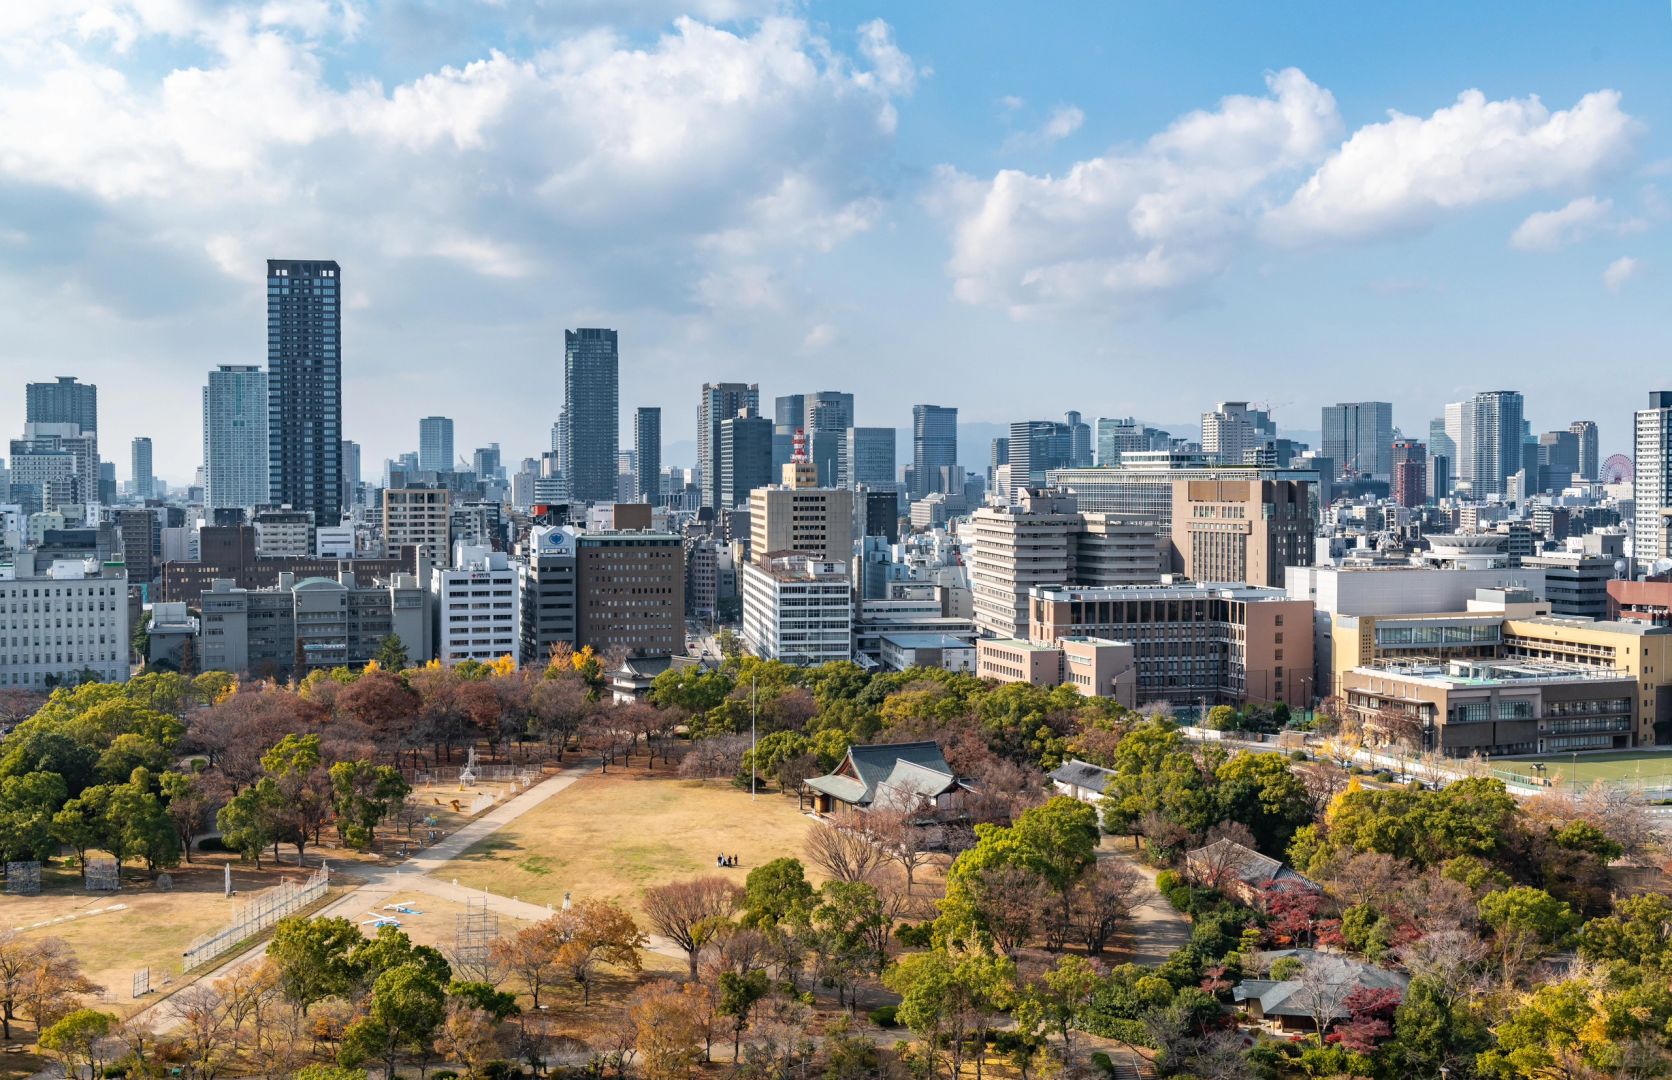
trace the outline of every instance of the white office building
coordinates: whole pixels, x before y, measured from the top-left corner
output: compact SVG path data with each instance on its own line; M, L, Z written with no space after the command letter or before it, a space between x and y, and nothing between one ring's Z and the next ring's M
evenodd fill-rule
M1634 413L1634 485L1635 507L1633 542L1633 559L1639 571L1649 571L1656 562L1672 555L1672 546L1668 542L1667 513L1672 510L1672 391L1658 391L1650 393L1650 407Z
M741 573L744 644L755 655L801 666L811 666L852 658L853 604L847 563L787 551L770 553L743 566Z
M127 680L130 633L125 566L91 560L58 560L38 566L34 554L22 553L9 565L0 566L0 689L20 688L46 690L90 673L99 681L118 682Z
M431 573L431 592L436 656L446 666L468 660L488 662L504 656L518 657L519 649L520 607L518 574L506 555L481 545L460 544L455 547L452 567L433 566Z

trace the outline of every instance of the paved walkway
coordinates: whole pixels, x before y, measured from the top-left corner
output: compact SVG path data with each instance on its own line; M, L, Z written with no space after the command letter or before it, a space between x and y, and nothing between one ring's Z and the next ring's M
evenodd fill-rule
M1108 840L1098 853L1098 858L1117 859L1141 875L1140 889L1127 930L1123 930L1116 944L1126 950L1132 962L1152 966L1162 964L1173 952L1189 943L1192 931L1191 924L1185 915L1177 910L1160 894L1155 885L1157 871L1137 858L1130 849L1130 842L1122 838Z
M347 872L360 882L316 912L315 916L339 916L359 921L362 912L379 908L400 893L418 892L459 902L487 897L490 909L509 917L537 921L552 914L547 907L469 889L428 876L464 853L467 849L559 794L595 767L590 764L570 767L502 803L399 865L351 864ZM217 980L263 957L267 944L265 940L250 949L227 958L194 981ZM163 1033L178 1022L168 1010L168 998L164 998L137 1012L132 1019Z

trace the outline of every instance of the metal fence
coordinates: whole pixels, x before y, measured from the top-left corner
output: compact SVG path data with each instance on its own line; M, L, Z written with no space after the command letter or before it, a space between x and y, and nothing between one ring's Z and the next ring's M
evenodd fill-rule
M527 786L540 777L541 773L539 766L526 764L520 765L507 764L479 765L474 768L475 782L503 782ZM414 786L458 784L463 766L443 766L430 768L403 771Z
M281 919L306 907L324 896L328 888L329 872L326 866L322 867L305 880L289 879L258 894L238 908L227 926L200 937L189 945L183 954L183 971L190 971L214 959L249 938L269 928Z

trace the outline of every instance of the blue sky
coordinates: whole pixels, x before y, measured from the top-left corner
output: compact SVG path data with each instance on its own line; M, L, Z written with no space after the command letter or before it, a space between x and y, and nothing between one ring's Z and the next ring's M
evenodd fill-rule
M1672 22L1666 4L795 4L755 0L625 3L15 0L0 9L0 267L3 385L72 372L103 387L105 454L124 463L128 436L152 435L160 474L184 482L199 461L198 388L211 365L263 360L262 258L336 257L345 267L345 433L364 444L366 467L416 444L419 415L454 415L460 451L496 439L513 460L541 449L559 408L562 328L615 325L623 345L622 409L659 404L670 444L689 439L700 382L743 378L772 395L824 388L854 391L860 423L906 425L913 401L958 405L966 421L1133 414L1180 428L1219 398L1271 401L1283 428L1314 430L1330 400L1391 399L1397 425L1420 437L1443 403L1482 389L1521 388L1535 430L1597 419L1605 452L1622 450L1644 392L1672 383L1666 293L1672 197Z

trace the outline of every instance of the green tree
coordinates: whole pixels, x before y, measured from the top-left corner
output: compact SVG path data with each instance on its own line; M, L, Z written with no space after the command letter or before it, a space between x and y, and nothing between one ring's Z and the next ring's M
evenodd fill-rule
M385 925L378 928L374 937L356 942L346 960L361 983L368 986L384 973L397 967L410 966L419 968L435 983L445 987L452 981L451 967L440 951L430 946L415 945L404 931L395 926Z
M113 788L107 816L107 832L121 836L120 846L124 852L142 857L153 874L159 869L178 865L183 849L179 834L163 800L154 790L149 771L140 766L134 770L128 783Z
M1231 757L1216 769L1215 799L1220 819L1241 822L1254 834L1257 848L1267 854L1282 857L1297 830L1312 820L1312 804L1304 783L1281 754L1241 753Z
M882 902L875 887L863 882L830 881L819 890L817 902L808 915L809 941L817 958L817 973L822 980L837 989L839 1004L856 1005L851 995L862 976L879 972L885 959L886 935Z
M293 1080L367 1080L368 1074L364 1069L352 1069L337 1065L316 1063L304 1066L296 1071Z
M940 949L904 956L884 973L884 986L902 996L896 1012L897 1019L922 1040L926 1053L945 1056L950 1080L957 1080L962 1075L964 1050L971 1032L984 1027L990 1014L1008 1004L1014 991L1015 970L1008 960L981 953L969 953L956 960ZM980 1076L985 1044L978 1045L977 1072Z
M369 848L375 842L375 828L410 791L410 787L396 768L360 760L334 763L329 770L338 818L338 828L345 841L361 849Z
M127 732L117 736L98 757L96 771L99 778L107 783L120 783L126 780L136 768L144 768L155 774L165 771L171 763L171 755L166 748L142 735Z
M1488 893L1480 899L1477 906L1482 922L1491 929L1507 977L1519 965L1536 957L1567 936L1580 920L1567 903L1556 899L1543 890L1526 886L1513 887Z
M398 634L392 633L380 640L375 656L378 666L384 670L393 673L398 673L410 666L410 658L406 647Z
M382 1063L385 1077L396 1077L396 1065L403 1051L423 1052L447 1013L444 986L420 965L411 964L395 967L379 975L373 985L364 1015L345 1028L338 1063L351 1068L371 1059Z
M1217 705L1208 710L1206 726L1210 729L1224 731L1234 730L1238 724L1237 711L1230 705Z
M1466 1075L1467 1067L1491 1039L1483 1023L1472 1013L1468 1001L1454 998L1433 978L1420 976L1412 980L1394 1016L1391 1037L1379 1050L1378 1057L1382 1067L1378 1074L1392 1080L1407 1077L1438 1077L1445 1068L1454 1076Z
M1578 935L1578 948L1581 955L1592 961L1623 961L1630 964L1666 969L1672 968L1672 936L1666 929L1672 926L1672 899L1654 892L1623 899L1618 902L1613 915L1592 919L1584 924Z
M283 808L282 795L273 777L263 777L255 783L236 794L217 813L216 820L224 844L260 866L261 852L277 840L280 814Z
M691 717L701 717L720 705L734 689L733 680L723 672L694 667L672 668L655 676L646 699L658 707L681 709Z
M734 1037L734 1063L738 1062L740 1055L741 1033L748 1025L750 1016L757 1003L767 995L770 985L766 972L757 968L747 972L723 971L718 978L719 997L716 1006L718 1014L730 1019Z
M990 933L991 928L983 924L979 896L983 874L1004 867L1016 867L1038 875L1053 892L1058 942L1071 924L1072 891L1075 884L1094 860L1099 837L1096 808L1076 800L1058 796L1019 815L1010 827L987 824L976 825L977 844L957 857L949 872L946 897L937 925L948 939L963 939L968 932Z
M775 776L780 765L809 752L810 743L807 737L799 732L787 731L776 731L761 737L756 747L745 751L742 758L742 776L747 778L752 768L755 776L764 782Z
M490 1016L496 1023L520 1015L521 1011L514 993L498 990L490 983L478 981L452 981L447 988L447 994Z
M34 772L16 776L0 776L0 861L44 860L57 853L58 845L54 832L54 814L66 801L68 789L62 776L54 773Z
M66 801L55 813L52 820L51 834L53 838L71 848L79 864L85 867L87 850L99 845L104 839L106 816L109 804L110 788L101 785L83 788L79 795Z
M64 1061L67 1075L71 1075L75 1065L85 1062L90 1076L97 1077L101 1074L100 1049L108 1039L117 1022L116 1016L88 1008L81 1008L68 1014L41 1033L38 1042L41 1049L56 1054Z
M807 882L803 865L796 858L784 857L769 862L750 871L745 880L744 922L763 928L777 926L808 906L813 898L813 887Z
M1094 966L1083 957L1067 955L1058 958L1054 966L1044 972L1040 979L1025 986L1020 993L1014 1013L1022 1030L1050 1029L1057 1032L1063 1040L1065 1056L1072 1060L1073 1051L1072 1032L1081 1024L1083 1015L1102 980Z
M364 946L366 940L353 922L340 917L314 918L291 916L276 924L267 954L277 965L281 991L287 1000L304 1012L319 1001L347 995L358 982L359 973L352 959L355 948Z
M1141 822L1152 813L1191 833L1200 833L1214 823L1217 811L1201 772L1175 725L1157 717L1136 725L1121 738L1114 751L1113 775L1105 787L1105 798L1100 803L1104 828L1111 833L1136 836Z

